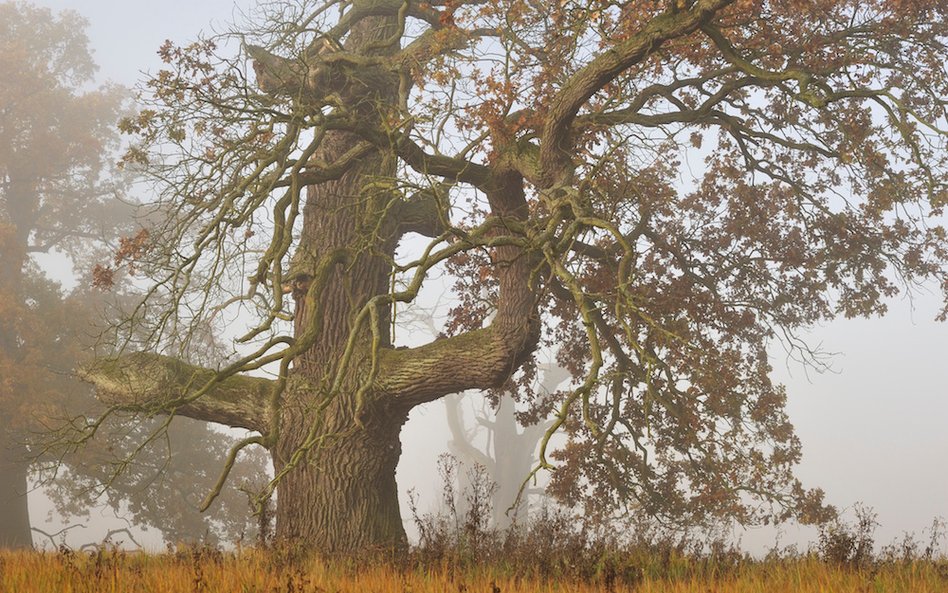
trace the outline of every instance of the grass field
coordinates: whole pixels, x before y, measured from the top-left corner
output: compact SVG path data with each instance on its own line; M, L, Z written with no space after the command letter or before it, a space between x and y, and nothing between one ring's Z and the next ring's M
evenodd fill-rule
M812 556L758 562L746 560L717 565L712 561L692 561L685 557L663 559L656 564L641 563L638 568L620 573L606 569L582 579L549 575L517 576L502 568L470 567L461 570L446 563L437 568L396 568L376 564L356 568L311 561L288 561L276 555L250 551L234 554L198 550L156 555L107 550L90 553L0 552L0 593L193 593L205 592L268 593L499 593L609 592L632 591L642 593L785 593L796 592L829 593L948 593L948 560L940 560L875 563L859 567L828 563Z

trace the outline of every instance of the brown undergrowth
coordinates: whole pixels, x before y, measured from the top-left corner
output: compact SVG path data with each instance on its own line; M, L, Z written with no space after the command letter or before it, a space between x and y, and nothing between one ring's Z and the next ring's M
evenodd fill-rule
M541 574L539 570L528 576L513 574L503 567L481 566L439 566L327 563L312 559L287 562L276 553L247 550L227 554L198 548L160 555L104 550L93 553L0 552L0 590L4 593L183 593L206 592L263 593L509 593L599 592L740 593L749 592L892 593L936 593L948 591L948 561L938 560L885 561L862 566L831 563L812 555L784 559L750 560L721 566L687 557L656 558L651 570L644 567L637 573L617 575L605 570L585 580Z
M62 546L53 552L0 552L0 593L554 593L558 592L715 593L948 593L948 559L943 550L947 523L937 519L923 537L910 535L879 549L874 540L876 517L870 508L856 505L850 513L852 520L839 519L821 526L817 542L804 552L794 547L772 550L763 558L752 558L726 539L726 530L677 531L638 520L618 526L551 510L534 513L530 520L501 530L489 527L491 485L486 478L470 475L470 488L460 493L445 485L441 511L422 515L412 503L412 514L420 541L406 553L397 556L366 551L356 560L316 558L292 549L275 547L263 539L258 547L225 551L209 546L179 546L161 554L131 552L104 545L88 553Z
M855 521L823 526L818 543L804 553L793 548L775 551L757 560L718 539L701 539L648 529L620 534L594 530L564 514L542 513L524 526L497 531L466 522L476 510L415 517L422 539L409 553L398 557L365 553L359 560L317 559L292 550L276 548L224 551L208 546L182 546L159 555L105 547L89 552L76 552L64 546L53 552L0 552L0 593L494 593L621 592L654 593L948 593L948 560L939 550L945 524L936 520L926 538L907 537L876 552L873 538L875 515L858 507Z

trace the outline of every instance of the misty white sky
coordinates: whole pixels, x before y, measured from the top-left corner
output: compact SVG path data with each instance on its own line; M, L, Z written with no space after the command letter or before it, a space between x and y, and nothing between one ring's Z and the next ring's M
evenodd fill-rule
M933 322L939 302L936 294L917 294L914 303L904 298L892 302L886 319L842 320L812 330L810 343L839 354L831 360L835 372L817 375L788 360L780 350L772 352L775 379L786 384L790 393L789 412L804 446L804 459L798 473L806 485L825 488L829 502L844 508L859 500L876 509L881 523L877 541L887 543L905 531L923 531L935 516L948 517L948 325ZM232 0L36 0L37 5L78 11L90 21L88 32L101 79L133 86L141 77L140 72L157 70L160 64L155 52L165 39L182 42L235 20L242 20ZM412 486L431 491L437 455L444 450L448 434L441 405L418 411L404 430L404 454L399 470L400 496ZM774 543L772 531L739 533L748 549L759 550ZM812 535L791 530L780 540L783 545ZM241 0L237 5L250 8L254 2Z

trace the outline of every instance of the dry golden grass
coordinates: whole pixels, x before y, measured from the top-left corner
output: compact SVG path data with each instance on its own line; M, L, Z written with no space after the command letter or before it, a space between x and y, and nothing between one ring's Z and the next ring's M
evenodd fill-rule
M884 593L948 593L948 563L920 561L884 564L858 569L829 565L811 557L770 562L747 562L716 575L713 568L654 578L643 571L632 583L597 577L588 582L559 582L537 578L520 578L485 568L460 571L447 566L432 570L398 570L385 566L350 568L317 562L285 563L265 554L249 551L237 555L213 553L181 553L173 555L153 555L107 551L94 554L25 553L0 552L0 592L5 593L340 593L540 593L572 592L580 593L633 591L637 593Z

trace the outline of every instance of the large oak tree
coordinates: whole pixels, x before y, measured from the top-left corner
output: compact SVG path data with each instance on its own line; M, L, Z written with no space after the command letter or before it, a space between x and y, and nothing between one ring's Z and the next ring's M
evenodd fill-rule
M530 376L535 351L551 343L575 379L570 390L546 396L516 389L528 414L550 415L569 442L552 457L544 440L539 468L555 468L551 488L561 499L595 512L621 508L696 521L720 515L751 521L816 510L819 494L806 492L790 473L801 451L784 411L785 391L770 381L767 348L779 341L807 357L797 330L834 316L877 315L902 285L945 280L946 238L936 219L946 202L946 6L941 0L704 0L527 2L522 0L268 2L247 29L184 47L163 47L167 67L149 84L148 107L124 126L142 140L126 157L150 170L161 184L154 208L164 219L150 230L149 240L122 257L154 281L150 297L126 321L151 323L147 340L130 341L130 352L84 370L102 399L121 409L213 420L252 431L225 462L225 473L240 446L260 445L271 451L277 474L263 495L278 492L277 537L328 553L404 545L395 481L400 432L411 408L463 390L493 388ZM456 271L458 304L443 337L418 347L398 346L397 316L445 266ZM176 360L168 341L213 320L245 318L257 315L234 356L207 370Z

